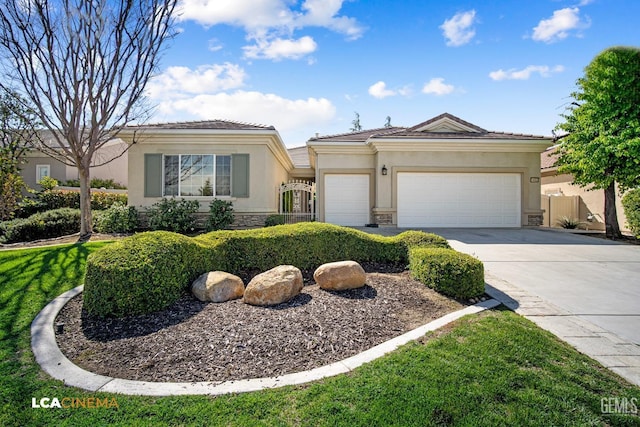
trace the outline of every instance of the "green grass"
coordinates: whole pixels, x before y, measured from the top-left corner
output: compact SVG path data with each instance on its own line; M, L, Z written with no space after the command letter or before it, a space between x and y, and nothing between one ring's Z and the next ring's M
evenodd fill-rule
M483 315L464 318L446 331L439 332L425 340L407 345L383 358L359 368L355 372L304 386L221 397L195 396L157 398L91 393L68 387L40 372L30 349L30 322L51 299L81 283L87 255L108 243L85 244L0 252L0 426L73 426L132 425L136 426L199 425L247 426L252 425L364 426L447 425L486 426L540 425L600 425L639 426L638 416L601 414L600 399L610 397L640 398L640 388L632 386L528 321L508 311L493 311ZM119 408L81 409L31 409L31 397L82 397L116 398Z

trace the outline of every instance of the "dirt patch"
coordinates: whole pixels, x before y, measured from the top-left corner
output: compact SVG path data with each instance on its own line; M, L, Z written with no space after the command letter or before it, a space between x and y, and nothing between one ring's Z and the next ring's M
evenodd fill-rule
M368 273L366 286L358 289L340 292L326 292L313 283L305 286L301 294L289 302L268 308L250 306L238 300L220 304L200 302L190 295L186 295L170 307L158 313L121 319L101 319L89 316L82 309L81 297L73 298L60 313L56 321L64 323L64 333L58 336L58 345L68 358L87 370L104 375L135 380L188 382L195 381L221 381L273 376L303 371L344 359L462 307L460 303L449 299L411 279L408 272Z

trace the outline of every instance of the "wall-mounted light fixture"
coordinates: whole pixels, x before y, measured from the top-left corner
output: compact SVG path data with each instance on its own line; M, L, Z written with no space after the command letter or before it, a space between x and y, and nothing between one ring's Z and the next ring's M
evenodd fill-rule
M387 175L388 171L385 164L384 166L383 164L381 171L382 175Z

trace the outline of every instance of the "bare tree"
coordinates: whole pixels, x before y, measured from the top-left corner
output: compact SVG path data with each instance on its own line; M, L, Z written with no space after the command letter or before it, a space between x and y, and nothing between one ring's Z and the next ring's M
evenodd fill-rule
M144 89L156 70L165 42L174 35L173 26L177 0L5 0L0 3L0 49L4 75L0 82L1 87L12 85L26 101L35 106L38 118L53 136L40 144L37 148L68 165L77 167L80 181L81 238L92 233L92 225L90 186L90 167L101 165L120 156L116 156L96 162L96 152L116 136L125 125L146 120L150 111L144 100Z

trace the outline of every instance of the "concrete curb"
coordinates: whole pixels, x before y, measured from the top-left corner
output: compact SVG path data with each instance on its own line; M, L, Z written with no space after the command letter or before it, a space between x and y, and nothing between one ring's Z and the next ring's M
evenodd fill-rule
M306 371L273 377L221 382L189 382L185 383L171 382L164 383L127 380L99 375L82 369L74 364L62 354L56 342L54 324L57 314L69 300L83 291L83 286L79 286L59 296L52 301L36 316L31 326L31 345L36 361L46 373L56 379L63 381L65 385L95 392L106 392L133 395L160 396L181 395L217 395L247 392L292 385L297 385L349 372L362 365L381 357L403 345L466 315L473 314L497 307L501 303L494 298L446 315L427 324L378 345L359 354L334 363Z

